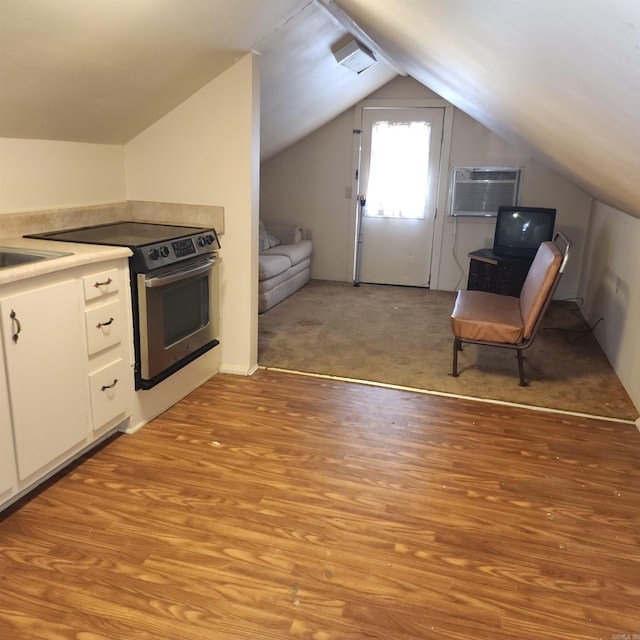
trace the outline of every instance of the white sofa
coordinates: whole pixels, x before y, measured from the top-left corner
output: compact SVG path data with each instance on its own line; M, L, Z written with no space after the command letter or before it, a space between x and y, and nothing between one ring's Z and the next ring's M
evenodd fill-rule
M292 225L278 224L271 224L267 227L260 221L259 272L259 313L263 313L277 304L305 285L311 278L311 265L312 243L308 240L304 240L303 228Z

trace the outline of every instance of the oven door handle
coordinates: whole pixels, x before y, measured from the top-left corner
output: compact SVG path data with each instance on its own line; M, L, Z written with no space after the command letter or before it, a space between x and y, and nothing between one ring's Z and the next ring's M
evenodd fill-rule
M149 278L145 278L144 285L147 288L151 288L158 287L181 281L211 270L216 260L207 260L206 262L193 268L163 276Z

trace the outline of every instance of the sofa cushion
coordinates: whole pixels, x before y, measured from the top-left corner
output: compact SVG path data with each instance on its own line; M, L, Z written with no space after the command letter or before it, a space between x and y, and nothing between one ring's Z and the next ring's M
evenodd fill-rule
M261 254L259 257L259 280L261 281L279 275L291 267L291 262L287 256L281 255L269 255Z
M288 278L275 287L263 292L260 292L258 296L258 307L259 313L263 313L289 296L294 293L303 286L310 280L310 270L308 266L303 270Z
M261 252L277 245L281 243L278 237L268 231L261 220L259 223L259 251Z
M296 264L310 257L312 250L312 242L308 240L304 240L293 244L281 244L275 247L269 249L261 253L261 256L269 255L270 256L276 255L285 256L289 259L291 264Z
M265 292L281 284L288 279L294 276L305 269L310 269L310 259L306 259L300 263L292 266L284 272L267 279L259 279L259 293Z
M280 244L294 244L304 239L304 232L302 227L289 224L270 223L268 225L268 231L280 240Z

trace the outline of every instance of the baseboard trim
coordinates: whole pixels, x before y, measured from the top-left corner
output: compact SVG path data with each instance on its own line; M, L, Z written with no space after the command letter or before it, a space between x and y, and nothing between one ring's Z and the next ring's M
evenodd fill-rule
M258 370L259 366L257 365L253 365L249 367L245 367L232 365L226 365L222 364L220 368L220 373L235 375L250 376L254 374Z
M635 420L630 420L563 410L531 405L475 397L445 392L435 391L358 379L330 375L305 372L274 367L258 366L258 369L288 373L322 379L333 380L364 385L436 396L511 407L582 418L594 419L625 424L635 425L640 432L640 417Z

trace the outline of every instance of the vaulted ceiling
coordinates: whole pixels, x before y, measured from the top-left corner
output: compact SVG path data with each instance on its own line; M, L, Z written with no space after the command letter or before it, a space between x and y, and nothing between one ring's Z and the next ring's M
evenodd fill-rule
M123 144L219 74L250 50L259 54L262 79L262 156L269 157L306 135L401 73L410 75L503 137L528 145L532 153L602 201L640 218L640 0L232 0L0 0L0 136ZM359 76L337 64L330 49L351 32L371 47L380 62Z
M330 49L349 33L318 0L0 0L0 136L101 143L124 144L252 50L260 56L262 107L262 157L269 157L323 124L397 75L382 62L360 76L338 65Z

